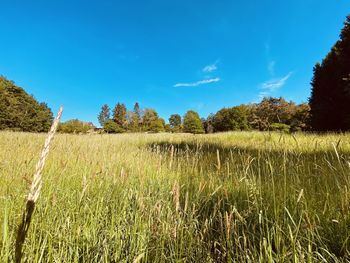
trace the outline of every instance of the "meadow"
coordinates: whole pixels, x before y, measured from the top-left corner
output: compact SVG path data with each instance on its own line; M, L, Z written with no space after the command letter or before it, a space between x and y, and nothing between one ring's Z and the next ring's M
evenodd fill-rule
M262 132L231 132L208 135L170 134L71 135L58 134L54 139L43 174L43 188L38 200L24 247L23 262L350 262L350 134L286 134ZM20 223L28 190L46 135L25 133L0 132L0 262L13 262L17 227Z

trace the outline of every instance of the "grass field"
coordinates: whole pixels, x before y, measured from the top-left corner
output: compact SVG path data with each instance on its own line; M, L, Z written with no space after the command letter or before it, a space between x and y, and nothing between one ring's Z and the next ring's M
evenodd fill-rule
M40 195L24 247L24 261L33 262L260 262L349 262L350 255L350 135L317 135L309 134L283 135L276 133L238 132L209 135L165 134L78 135L56 135L43 174L43 190ZM45 139L45 134L35 134L0 132L0 262L11 262L13 259L17 227L21 219L30 182Z

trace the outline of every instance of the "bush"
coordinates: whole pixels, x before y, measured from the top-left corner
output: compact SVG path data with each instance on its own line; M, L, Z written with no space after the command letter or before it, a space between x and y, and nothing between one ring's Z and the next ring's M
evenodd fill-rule
M91 123L81 121L77 119L73 119L63 123L59 125L58 131L62 133L80 133L84 134L91 130L95 130L95 126Z
M105 132L110 133L122 133L126 131L115 122L112 120L108 120L104 122L104 124L103 128Z
M282 123L272 123L270 127L270 130L273 131L285 132L286 133L290 132L290 126L286 124Z

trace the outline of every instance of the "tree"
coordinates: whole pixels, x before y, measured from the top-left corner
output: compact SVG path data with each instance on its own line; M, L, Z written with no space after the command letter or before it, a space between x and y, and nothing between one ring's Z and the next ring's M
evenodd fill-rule
M151 122L148 130L151 132L161 132L165 131L165 123L163 119L161 118L157 118L159 119L154 120Z
M134 131L135 132L140 131L140 127L142 120L142 111L140 108L139 104L136 102L134 106L134 107L133 111L129 112L128 111L129 126L130 130Z
M157 121L159 117L157 112L155 110L151 109L146 109L144 110L143 123L142 121L143 126L144 127L142 127L144 131L150 131L151 125L153 122Z
M215 115L211 113L206 119L204 118L201 119L203 127L204 127L205 133L209 133L209 134L214 132L213 121L214 123L214 117Z
M186 114L185 113L183 124L183 128L184 132L192 133L195 134L199 134L204 133L204 129L200 118L197 112L189 110Z
M134 110L133 110L139 121L141 121L142 115L142 111L140 107L138 102L136 102L134 106Z
M285 124L290 125L296 109L296 106L294 102L288 102L280 96L280 98L266 97L260 103L255 105L251 107L249 119L250 125L254 128L262 131L269 130L272 123L281 123Z
M105 132L110 133L123 133L125 130L114 121L112 120L108 120L104 122L104 124L103 128Z
M32 96L26 93L24 89L15 85L14 82L8 80L4 77L0 76L0 129L7 129L31 132L47 132L51 125L53 118L52 112L46 103L40 103Z
M181 116L178 114L172 114L169 119L169 123L172 131L175 132L180 132L181 130L181 122L182 124Z
M110 119L110 109L108 105L106 104L104 104L101 109L101 111L98 116L98 120L101 126L103 127L105 122Z
M230 108L223 108L213 116L212 126L213 125L215 131L225 131L240 130L244 130L248 129L248 110L246 106L244 105L239 105L241 106L237 106Z
M310 108L309 104L305 103L303 103L301 104L296 106L295 114L293 115L292 120L290 126L291 126L291 130L292 132L301 131L306 131L310 130Z
M317 63L314 68L314 75L311 83L312 87L311 96L309 100L311 111L311 125L314 131L343 131L350 130L350 87L348 82L348 78L350 70L350 16L348 16L340 35L340 40L338 40L321 63Z
M115 107L113 111L113 121L117 123L120 127L126 128L127 124L127 111L126 106L122 103L120 103L118 102Z
M73 119L60 124L58 128L58 132L65 133L82 133L84 134L91 130L94 130L95 126L92 123L88 122L84 122L77 119Z

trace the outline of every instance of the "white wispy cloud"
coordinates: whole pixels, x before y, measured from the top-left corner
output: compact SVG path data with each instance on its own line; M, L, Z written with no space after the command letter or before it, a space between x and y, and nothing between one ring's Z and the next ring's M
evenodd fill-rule
M279 89L284 86L289 78L291 77L292 73L293 72L289 72L286 76L283 77L278 79L274 79L267 81L263 83L262 82L261 88L265 90L267 90L271 92Z
M293 72L289 72L288 74L283 77L276 79L272 79L265 82L260 85L260 89L262 89L262 91L260 91L258 95L258 99L261 101L264 97L268 97L269 96L275 91L276 91L284 86L289 78L292 76Z
M205 84L213 83L221 81L220 80L220 78L212 78L210 79L206 79L191 83L178 83L173 86L176 87L194 87L199 86Z
M206 66L201 70L206 73L210 73L216 70L217 70L217 62L213 63L215 64L211 64Z

